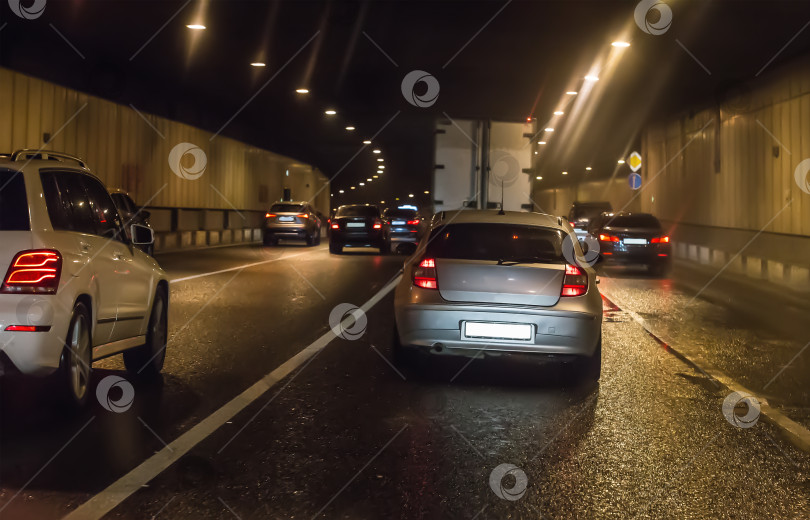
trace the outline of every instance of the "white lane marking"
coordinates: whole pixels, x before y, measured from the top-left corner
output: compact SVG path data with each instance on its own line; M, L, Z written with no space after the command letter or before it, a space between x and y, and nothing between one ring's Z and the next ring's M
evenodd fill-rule
M134 493L161 473L185 454L248 406L259 398L273 386L324 348L338 336L330 329L318 339L217 410L194 426L161 450L67 515L63 520L96 520L100 519ZM400 282L401 274L385 286L360 307L366 313L384 298ZM351 318L346 318L345 326L349 327Z
M170 283L175 283L225 273L265 264L287 259L293 258L311 253L312 252L324 250L326 247L319 247L317 249L291 255L283 256L276 258L238 266L221 270L183 277L170 280Z

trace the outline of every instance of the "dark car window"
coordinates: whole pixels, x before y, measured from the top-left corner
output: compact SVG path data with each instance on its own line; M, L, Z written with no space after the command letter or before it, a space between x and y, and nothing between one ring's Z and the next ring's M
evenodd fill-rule
M345 206L338 208L336 217L379 217L380 215L379 209L375 206Z
M565 263L562 251L563 233L554 229L525 225L474 223L465 223L461 224L451 224L434 230L427 248L427 257L475 260L525 260L534 259L548 263Z
M269 211L272 213L301 213L305 212L305 206L298 204L274 204Z
M387 209L383 215L387 218L417 219L417 215L417 211L413 210L403 209Z
M605 225L606 227L621 228L654 228L659 229L661 226L657 218L648 214L640 214L638 215L621 215L606 219Z
M0 170L0 231L21 231L30 230L30 226L29 215L25 184L23 174L16 171L8 170Z
M82 181L86 189L93 213L95 217L97 228L97 234L109 238L124 238L120 236L121 226L119 216L116 208L109 194L100 181L86 175L82 175Z
M124 193L114 193L110 195L116 206L119 210L119 212L133 214L137 211L134 201Z
M91 208L84 188L81 182L81 174L76 172L52 171L41 172L41 177L47 208L53 228L57 230L64 230L90 234L96 233L96 227Z

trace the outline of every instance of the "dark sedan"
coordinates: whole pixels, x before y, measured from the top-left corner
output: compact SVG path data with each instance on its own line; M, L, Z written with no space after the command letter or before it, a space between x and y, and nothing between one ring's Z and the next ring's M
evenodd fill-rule
M390 240L394 248L399 251L402 248L407 253L409 245L411 250L415 250L415 246L421 238L421 227L422 222L416 210L410 209L400 209L390 208L385 210L383 217L383 221L388 227Z
M330 253L337 254L341 253L344 246L374 247L379 249L381 254L387 254L390 250L390 240L387 234L386 226L384 226L379 208L374 205L361 205L345 205L338 208L330 223Z
M607 263L620 264L645 264L653 275L661 276L666 273L671 264L671 250L670 237L666 235L659 220L651 214L643 213L605 213L592 220L588 233L599 239L600 258Z

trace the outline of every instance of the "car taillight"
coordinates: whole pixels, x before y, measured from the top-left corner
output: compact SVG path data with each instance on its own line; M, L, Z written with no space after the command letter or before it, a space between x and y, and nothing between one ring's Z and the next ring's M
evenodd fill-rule
M572 297L584 295L587 291L588 283L588 276L580 267L568 264L565 269L565 274L562 287L561 296L566 297Z
M50 331L51 326L42 326L20 325L9 325L3 330L11 332L46 332Z
M663 236L659 237L655 237L650 240L650 243L669 243L670 241L670 237L668 236Z
M407 225L419 225L420 221L418 220L408 220L407 223Z
M373 224L373 229L381 229L382 227L382 222L379 220L375 220L375 221Z
M414 271L413 280L414 285L426 289L437 289L437 279L435 263L435 259L431 258L424 258L418 265Z
M571 227L575 227L576 223L572 221L569 221L569 223Z
M52 250L29 250L18 253L14 258L7 272L0 290L3 293L24 293L55 294L57 290L61 273L62 259L59 252Z
M332 223L331 226L332 229L339 229L339 225L336 221L335 223Z
M272 218L276 217L276 215L268 212L267 214L266 212L265 218Z
M299 217L307 219L309 218L308 214L298 214L297 217Z
M608 234L600 234L599 236L599 240L605 242L620 242L620 241L619 237L610 235Z

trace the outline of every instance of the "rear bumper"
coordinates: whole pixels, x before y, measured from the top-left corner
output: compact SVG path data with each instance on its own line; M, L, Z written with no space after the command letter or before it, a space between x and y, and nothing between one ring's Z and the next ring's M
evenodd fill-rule
M0 300L0 352L6 356L3 368L4 373L17 371L27 375L44 376L50 374L58 368L70 319L70 312L60 312L56 307L59 303L51 296L15 295L1 295ZM4 331L8 325L33 325L51 328L46 332L18 332Z
M608 263L625 264L642 264L665 263L671 261L671 247L667 245L663 246L647 247L636 250L629 250L625 248L607 247L602 246L600 253L600 258Z
M386 237L384 231L380 230L348 233L344 231L332 230L330 236L330 241L350 246L353 245L371 245L376 246L386 241Z
M420 239L417 233L390 233L390 241L393 243L418 243Z
M265 226L264 235L282 238L304 238L311 235L315 232L315 226L298 224L284 225L273 224Z
M594 353L601 335L601 309L597 312L578 312L522 307L463 305L449 304L443 305L412 304L396 306L396 321L402 344L438 354L468 356L484 353L506 353L510 352L539 354L589 356ZM462 323L466 321L531 324L534 338L528 342L514 341L462 339Z

